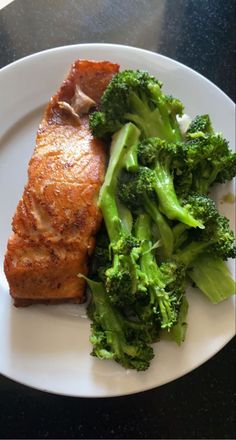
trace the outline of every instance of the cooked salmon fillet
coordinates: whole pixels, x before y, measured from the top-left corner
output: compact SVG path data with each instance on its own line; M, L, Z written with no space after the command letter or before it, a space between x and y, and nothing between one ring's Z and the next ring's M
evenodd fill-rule
M83 302L85 295L85 281L76 275L80 273L87 274L88 257L93 250L95 242L94 237L101 223L101 213L97 206L98 193L104 179L106 155L103 143L93 137L89 129L88 118L90 109L98 104L102 94L112 77L120 68L115 63L79 60L73 64L69 73L56 95L52 97L46 109L37 133L36 144L28 169L28 180L22 197L16 209L12 224L13 231L8 243L4 266L12 297L16 306L28 305L37 302L57 303L66 301Z

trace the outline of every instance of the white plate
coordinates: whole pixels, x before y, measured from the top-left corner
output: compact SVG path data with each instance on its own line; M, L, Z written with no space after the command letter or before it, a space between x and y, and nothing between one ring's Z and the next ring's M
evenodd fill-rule
M12 216L23 189L27 174L27 165L32 153L37 127L41 117L43 108L50 98L55 93L70 65L75 59L82 58L113 61L120 64L121 68L146 69L164 82L164 90L180 98L186 106L186 112L191 116L201 113L210 113L215 129L220 131L234 144L234 106L232 101L214 85L196 72L177 62L157 54L131 47L103 44L86 44L56 48L32 55L3 68L0 72L0 119L1 123L0 170L0 256L1 264L0 285L0 372L10 378L27 385L46 391L73 396L112 396L129 394L153 388L174 380L192 370L207 360L223 347L233 337L235 330L235 321L234 302L232 298L216 306L209 303L205 297L195 290L189 292L190 307L188 319L189 325L186 341L179 349L174 343L161 342L155 346L156 355L149 370L144 372L127 371L114 362L102 361L90 356L89 325L84 306L71 305L51 306L36 306L24 309L16 309L12 305L2 266ZM217 200L220 210L228 216L234 225L233 204L222 203L222 196L232 190L231 183L217 191Z

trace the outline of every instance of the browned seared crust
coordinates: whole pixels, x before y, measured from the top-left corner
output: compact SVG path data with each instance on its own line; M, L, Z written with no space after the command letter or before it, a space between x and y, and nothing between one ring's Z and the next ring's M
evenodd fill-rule
M119 66L111 63L80 60L72 65L70 73L56 95L52 97L38 130L34 152L29 164L27 183L12 222L13 232L8 242L4 265L5 273L9 283L10 291L16 306L25 306L36 302L51 303L58 303L66 301L83 302L84 298L85 283L83 279L77 277L78 273L87 274L87 260L94 247L94 237L101 223L101 214L96 203L99 190L104 179L105 165L105 151L102 142L94 139L89 130L88 115L82 115L80 121L59 105L58 100L71 104L75 92L75 88L78 84L83 92L98 103L104 90Z
M34 304L54 305L58 305L66 303L80 304L83 302L80 297L76 298L66 298L43 300L45 299L40 300L34 299L30 299L14 298L14 303L15 307L27 307Z

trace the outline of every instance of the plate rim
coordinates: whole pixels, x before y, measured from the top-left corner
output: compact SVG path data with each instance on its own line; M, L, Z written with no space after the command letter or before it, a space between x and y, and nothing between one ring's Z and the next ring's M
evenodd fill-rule
M141 53L146 53L160 57L168 62L172 62L189 70L211 84L215 88L224 95L231 105L235 106L234 102L222 89L209 79L201 73L185 64L178 61L173 58L171 58L158 52L154 52L150 50L137 47L133 46L119 44L107 43L80 43L82 44L77 44L57 46L27 55L12 62L4 66L0 69L0 75L6 71L14 66L30 59L36 58L41 55L47 53L51 53L63 50L68 50L72 48L81 47L87 48L98 47L111 48L111 47L115 48L128 50L132 49Z

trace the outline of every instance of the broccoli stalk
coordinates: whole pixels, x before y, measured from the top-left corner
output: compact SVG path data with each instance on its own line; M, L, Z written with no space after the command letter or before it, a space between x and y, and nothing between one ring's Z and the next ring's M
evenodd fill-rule
M106 174L105 180L100 191L98 204L102 211L103 216L110 243L110 249L112 257L112 266L106 270L105 276L106 278L105 285L112 301L121 305L125 305L128 301L134 301L136 292L146 292L146 277L140 269L138 262L139 254L141 250L138 241L131 233L132 221L130 221L131 213L125 206L121 207L117 200L117 185L119 175L124 166L126 155L130 148L137 143L140 133L136 126L129 122L121 128L113 137L111 147L110 158ZM130 224L130 230L127 229Z
M188 205L186 206L191 206L191 211L195 218L198 218L204 225L209 223L210 220L216 218L218 214L214 201L208 197L208 196L196 193L193 193L186 198L187 199L182 200L183 206ZM174 247L175 251L183 245L188 239L189 235L191 235L191 231L190 231L188 226L182 223L177 223L173 228L174 243Z
M236 289L236 283L232 278L229 270L224 261L220 258L214 255L207 254L203 254L198 258L194 260L191 271L189 271L189 275L196 285L209 299L212 303L216 304L226 299L235 293Z
M236 254L236 249L234 235L229 226L229 220L225 217L219 214L216 208L214 213L213 205L209 210L209 216L207 219L207 209L205 212L206 216L205 223L205 228L204 230L194 234L190 230L188 240L192 240L183 248L178 249L173 258L187 268L189 268L200 255L209 253L213 255L217 256L223 260L227 260L229 258L235 258Z
M157 226L160 237L160 244L163 251L163 255L169 257L173 251L173 233L168 223L165 218L159 210L155 199L155 195L150 184L149 174L149 170L140 166L136 173L131 173L123 172L120 176L118 188L118 196L122 203L130 209L133 213L137 214L144 211L152 218L152 220Z
M160 323L160 327L169 329L177 322L178 310L180 303L182 291L180 295L179 283L177 279L180 274L171 269L178 267L174 264L167 269L167 263L163 265L164 270L158 266L152 249L151 232L151 226L150 217L146 214L140 214L136 220L135 229L137 238L142 242L142 253L140 257L140 262L142 270L146 273L148 280L148 288L150 297L148 304L140 308L139 312L144 319L156 320ZM168 289L170 285L172 288Z
M130 368L142 371L148 368L151 360L154 357L152 348L146 343L148 328L143 323L129 320L116 309L110 302L104 286L101 282L96 282L84 277L86 280L92 293L92 299L88 311L89 315L93 322L91 328L92 332L90 338L91 343L93 344L93 350L91 354L101 359L113 359L126 368Z
M163 338L175 341L178 345L180 345L184 342L186 334L187 328L187 317L189 305L188 304L187 297L183 296L179 311L178 318L178 319L176 323L169 331L163 330L160 337Z
M201 221L193 216L191 212L191 206L181 206L180 200L178 198L175 190L173 178L173 169L181 164L184 152L183 145L181 144L171 144L161 140L158 138L149 138L139 144L138 151L140 161L145 167L150 167L149 176L150 184L157 195L159 202L161 211L171 220L177 220L191 227L197 227L202 228L204 227Z
M182 223L178 223L174 226L173 226L172 230L174 241L174 249L175 251L179 248L185 243L188 238L188 231L189 227L186 224Z
M161 89L162 85L158 80L151 76L146 72L137 70L126 70L115 75L109 84L102 97L101 102L101 111L93 113L90 118L90 127L95 137L102 138L112 134L122 127L128 121L133 122L141 131L143 137L157 136L168 141L177 141L182 138L178 122L176 116L183 114L183 105L178 99L165 95Z

